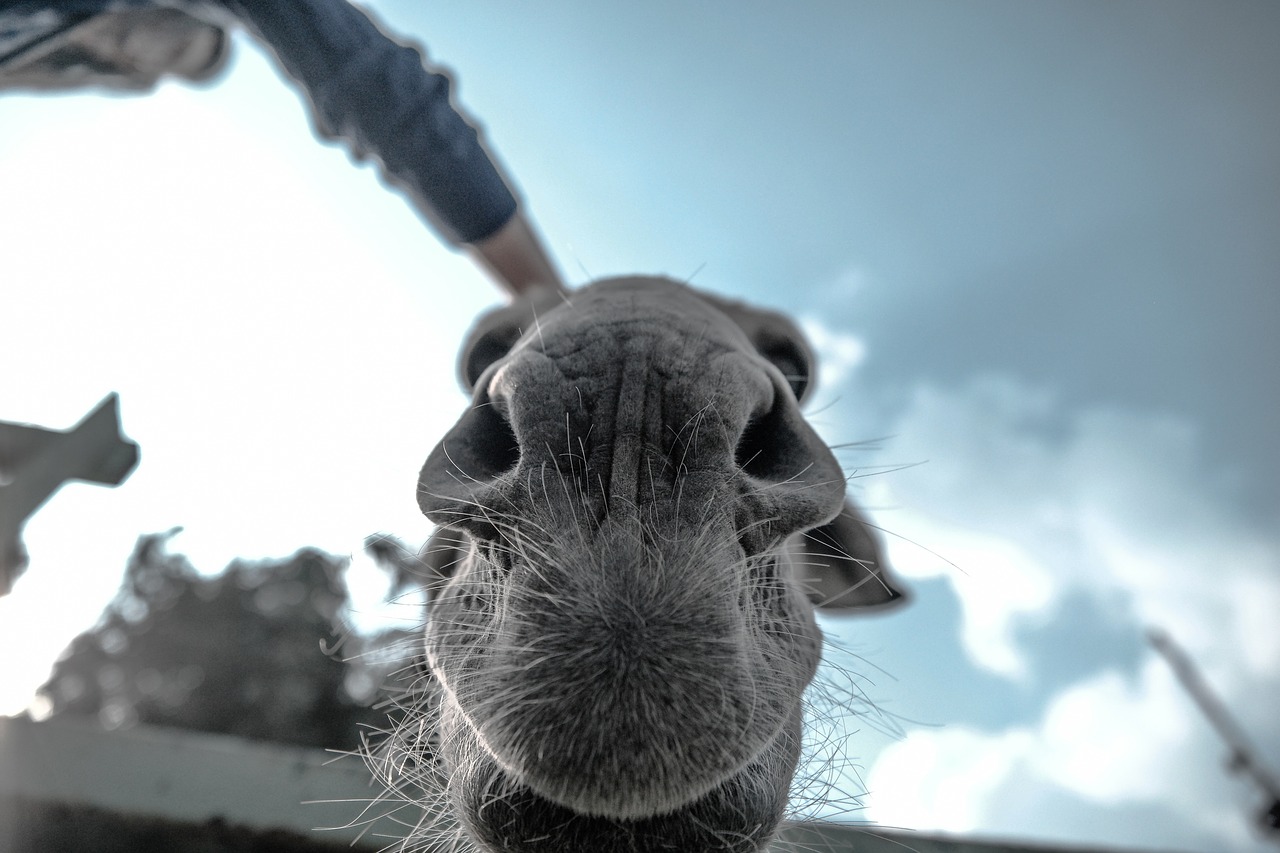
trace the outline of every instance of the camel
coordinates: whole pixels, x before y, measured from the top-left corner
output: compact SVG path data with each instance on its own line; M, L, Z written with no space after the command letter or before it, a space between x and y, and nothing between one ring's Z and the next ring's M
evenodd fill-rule
M875 532L846 496L846 478L831 452L799 412L814 373L812 351L791 320L660 277L602 279L568 294L540 290L482 316L463 345L459 372L473 402L427 458L418 478L417 503L439 528L423 551L430 599L421 656L429 684L386 753L393 786L415 786L447 820L456 848L479 851L757 851L766 848L783 817L801 749L803 694L819 666L823 641L813 613L885 607L905 597L884 564Z

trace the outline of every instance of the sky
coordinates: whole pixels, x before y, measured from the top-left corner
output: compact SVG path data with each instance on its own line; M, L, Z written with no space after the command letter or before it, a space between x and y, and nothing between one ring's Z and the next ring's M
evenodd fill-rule
M1248 824L1261 795L1224 771L1225 750L1143 637L1161 627L1193 657L1274 770L1280 767L1280 400L1272 370L1280 356L1280 52L1280 7L1268 2L906 2L593 4L383 0L371 7L456 74L458 102L479 119L570 281L631 272L662 273L793 313L813 338L824 363L810 417L853 476L851 493L884 530L889 559L915 594L910 607L886 616L825 620L833 679L850 672L864 697L849 697L840 745L859 770L834 780L859 805L845 819L957 833L1195 851L1264 851ZM205 87L168 84L146 97L0 95L0 418L68 428L110 391L120 392L124 431L141 446L141 465L120 489L67 485L26 524L30 568L0 607L1 680L0 713L20 711L67 641L92 624L115 589L136 536L183 526L171 546L209 573L236 557L285 556L307 544L349 555L361 618L381 624L379 576L359 553L365 535L388 531L416 544L431 532L412 499L417 467L467 403L454 381L454 353L473 316L502 297L465 258L445 248L369 167L314 139L303 106L252 44L240 38L228 73Z

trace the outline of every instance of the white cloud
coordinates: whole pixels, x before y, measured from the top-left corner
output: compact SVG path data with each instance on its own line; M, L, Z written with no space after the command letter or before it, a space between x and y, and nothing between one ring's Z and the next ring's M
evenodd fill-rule
M906 578L946 577L958 591L964 610L961 638L964 649L977 665L1008 678L1022 680L1029 675L1027 663L1014 634L1020 619L1048 608L1061 587L1049 568L1024 544L1003 537L940 522L903 510L892 512L893 532L916 529L927 531L929 550L920 547L924 542L913 535L889 543L890 565Z
M1032 736L1024 730L1013 730L994 736L970 729L957 727L944 730L916 730L882 752L868 776L867 818L886 826L937 830L955 833L966 833L990 826L991 818L988 809L993 797L1013 769L1026 763Z
M859 296L868 288L872 281L872 276L864 268L856 266L848 266L842 270L833 278L824 284L820 285L817 291L817 299L823 304L837 304Z
M916 730L882 752L868 775L867 817L881 824L953 833L1045 837L1040 817L1007 792L1037 786L1043 808L1061 807L1068 796L1099 805L1097 824L1082 828L1074 841L1117 842L1124 826L1123 805L1156 804L1205 835L1221 839L1222 850L1265 850L1246 828L1248 799L1240 789L1210 775L1217 746L1163 662L1151 659L1134 682L1111 670L1099 674L1058 694L1035 724L986 733L963 727Z
M1239 518L1211 485L1191 426L1170 417L1110 409L1064 412L1051 395L991 377L957 390L918 389L894 427L894 453L925 465L866 480L868 505L894 508L876 515L896 535L888 539L890 562L907 576L947 578L961 603L963 647L977 666L1008 678L1024 678L1029 664L1016 628L1070 615L1054 611L1067 595L1091 599L1108 612L1132 619L1133 637L1152 625L1168 631L1203 669L1206 679L1267 747L1278 732L1266 699L1280 688L1280 538ZM1002 813L1002 787L1030 784L1042 786L1049 800L1068 796L1098 804L1103 811L1134 803L1158 806L1222 840L1223 849L1254 849L1245 828L1248 798L1220 772L1221 746L1163 661L1148 651L1136 677L1114 670L1099 672L1049 698L1038 720L985 734L964 728L914 731L879 755L869 775L871 817L889 823L956 831L1036 833L1035 815Z
M859 338L851 334L834 330L811 314L799 317L800 326L814 348L817 361L817 388L830 395L835 395L865 358L866 350L865 343Z
M892 429L894 456L926 464L866 480L868 505L900 508L878 516L896 534L887 541L892 564L909 575L946 577L954 584L968 622L988 624L1044 617L1068 591L1106 600L1127 599L1140 625L1155 624L1171 632L1210 672L1226 679L1278 676L1280 628L1265 615L1280 594L1280 541L1273 532L1255 529L1229 511L1222 498L1209 490L1191 428L1172 418L1102 409L1076 413L1060 412L1052 397L1003 380L987 379L950 393L922 387ZM1019 650L973 649L976 662L1005 675ZM1007 631L997 633L1011 644L1017 640Z
M1197 731L1193 708L1164 662L1149 657L1137 680L1130 681L1116 671L1105 671L1056 695L1044 714L1028 757L1043 777L1084 798L1104 803L1159 799L1169 793L1169 782L1183 759L1182 749Z

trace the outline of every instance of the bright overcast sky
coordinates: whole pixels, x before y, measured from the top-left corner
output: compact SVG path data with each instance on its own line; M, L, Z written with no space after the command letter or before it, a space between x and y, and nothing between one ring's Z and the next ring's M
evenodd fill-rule
M912 607L892 616L825 624L850 652L833 660L865 675L884 719L850 719L847 747L870 793L849 817L920 828L1210 851L1263 851L1246 824L1260 797L1222 771L1224 751L1142 635L1158 624L1189 650L1273 765L1280 768L1280 454L1275 445L1280 307L1280 8L1273 3L813 3L796 12L773 3L620 5L386 1L374 8L457 73L460 101L482 119L570 279L636 271L668 273L798 314L826 359L813 420L832 442L882 441L841 451L859 499L889 532L890 557L916 593ZM91 624L114 591L137 534L185 527L171 545L209 573L236 557L285 556L304 545L357 556L364 536L386 530L416 543L430 532L412 500L417 466L466 403L454 384L454 350L473 315L500 297L467 261L443 248L396 196L336 148L317 143L297 98L243 39L228 73L205 89L166 85L148 98L0 96L0 418L68 428L110 391L119 391L125 432L142 446L142 463L122 488L65 487L26 526L31 567L0 606L1 712L19 711L68 640ZM372 608L377 585L357 584Z

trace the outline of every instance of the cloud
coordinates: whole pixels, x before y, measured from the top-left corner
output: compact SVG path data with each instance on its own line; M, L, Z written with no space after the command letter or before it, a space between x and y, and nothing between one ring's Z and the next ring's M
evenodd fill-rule
M873 279L866 269L856 266L848 266L827 283L819 286L817 297L825 304L839 303L860 296L867 290Z
M1033 688L1040 660L1032 660L1026 640L1039 626L1071 617L1061 603L1083 598L1126 622L1135 638L1151 625L1167 630L1202 668L1206 678L1268 751L1280 746L1280 731L1265 699L1280 690L1280 538L1232 511L1229 494L1217 488L1199 453L1194 426L1170 416L1105 407L1068 411L1050 394L996 376L957 389L917 388L892 428L895 454L928 464L867 480L867 503L884 508L876 517L896 535L888 540L890 562L908 577L943 577L951 583L962 607L962 645L975 666ZM1045 700L1036 718L987 732L964 728L914 731L879 754L869 775L871 817L886 823L958 831L1036 832L1035 815L1003 813L1011 789L1039 785L1051 810L1069 799L1107 809L1142 804L1161 809L1171 827L1183 822L1235 849L1251 849L1244 819L1248 798L1219 771L1223 749L1162 660L1148 650L1134 674L1118 664L1092 673ZM1125 838L1119 820L1100 819L1098 840Z
M867 777L870 792L866 816L882 824L955 833L1047 837L1062 831L1045 830L1049 815L1082 800L1097 806L1089 825L1072 827L1073 841L1164 843L1151 835L1125 837L1133 828L1123 809L1127 806L1155 805L1164 814L1162 831L1188 849L1185 825L1219 849L1264 850L1245 825L1249 800L1239 786L1205 773L1220 750L1163 663L1151 659L1132 682L1114 671L1103 672L1058 694L1034 724L989 733L962 727L914 731L882 752ZM1028 809L1024 799L1027 789L1036 789L1037 810Z
M1160 798L1169 793L1169 778L1178 768L1183 747L1197 730L1194 711L1169 669L1160 660L1148 659L1137 680L1131 681L1115 671L1104 671L1055 695L1029 743L1032 747L1028 757L1041 776L1080 796L1103 804Z
M837 331L812 315L804 315L799 318L800 327L814 348L817 361L817 386L819 390L831 395L839 395L840 389L866 357L866 347L862 339L851 334Z
M1061 585L1032 549L1011 539L948 523L906 509L883 514L890 519L893 535L888 542L889 562L899 574L911 579L946 578L957 591L964 611L960 638L967 655L977 666L1009 679L1024 680L1029 676L1028 661L1017 641L1016 628L1030 614L1046 612L1061 592ZM882 505L884 491L873 487L870 499L874 505Z
M1025 730L1013 730L996 735L958 727L942 731L926 730L913 732L881 753L867 779L869 791L866 817L883 825L966 833L991 826L991 818L987 806L1014 767L1025 764L1033 736Z
M997 637L1008 649L975 642L966 646L977 664L1009 676L1019 670L1008 663L1021 655L1014 632L990 628L991 623L1025 625L1047 618L1067 593L1079 593L1109 604L1123 600L1137 626L1158 625L1172 633L1212 673L1229 680L1278 676L1280 629L1266 616L1280 599L1280 541L1273 531L1257 529L1231 510L1227 497L1213 490L1190 425L1171 417L1100 408L1077 412L1065 412L1050 395L998 378L985 378L953 392L921 387L892 428L894 456L926 464L865 480L869 505L894 508L877 516L896 534L888 543L892 563L908 576L943 576L952 582L965 610L968 637Z

